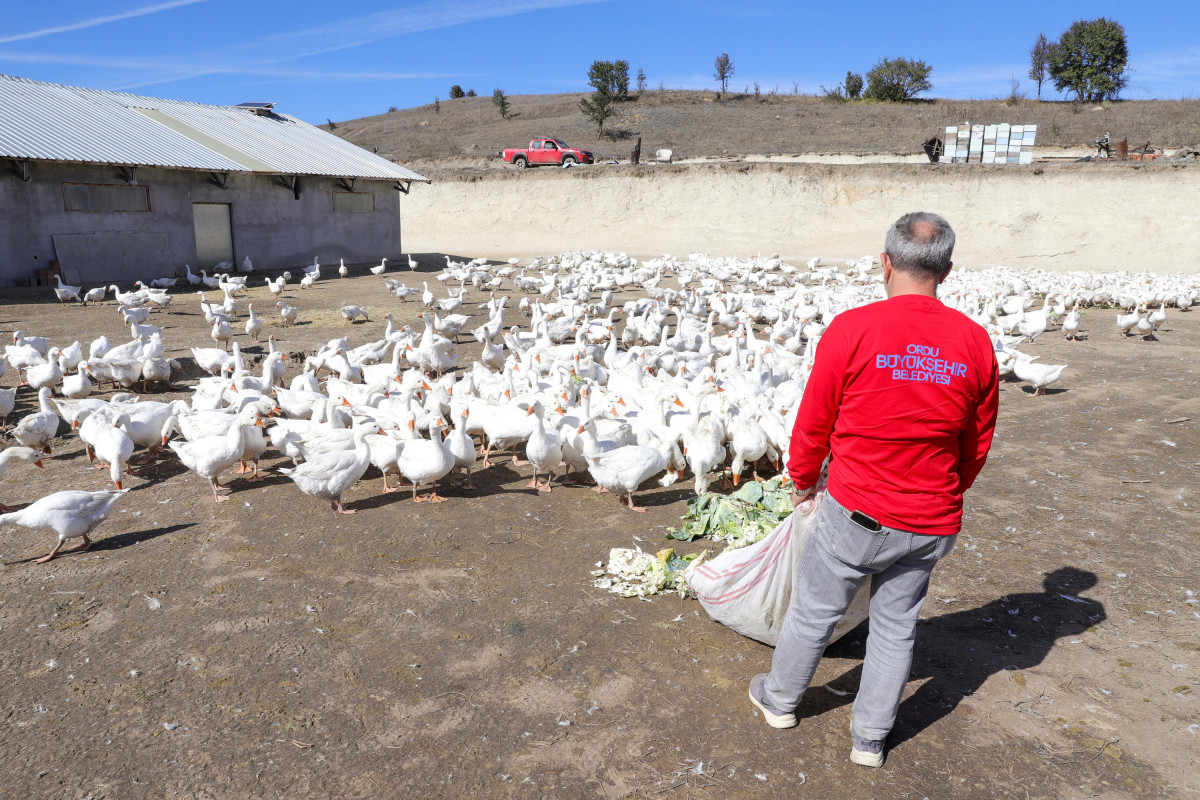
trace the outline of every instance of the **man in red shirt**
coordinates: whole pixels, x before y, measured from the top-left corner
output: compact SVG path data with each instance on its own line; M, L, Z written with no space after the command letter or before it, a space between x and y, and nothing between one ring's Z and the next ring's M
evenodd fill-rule
M827 492L805 544L792 597L769 672L751 680L750 699L773 728L796 726L794 710L811 680L833 630L863 582L870 580L870 628L860 686L851 714L852 762L876 768L883 763L884 742L894 723L911 665L916 624L934 564L951 551L961 524L962 497L983 467L992 439L998 408L998 372L990 338L981 326L937 300L936 289L949 273L955 237L948 223L937 215L920 212L902 216L888 231L882 262L888 299L838 314L821 339L792 434L788 471L796 487L794 503L812 495L825 458L830 456Z

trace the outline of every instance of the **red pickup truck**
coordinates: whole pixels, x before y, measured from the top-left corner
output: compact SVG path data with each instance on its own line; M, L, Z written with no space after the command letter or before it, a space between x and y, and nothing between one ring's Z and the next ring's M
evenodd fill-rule
M534 137L530 142L528 148L513 148L501 150L499 154L505 162L511 163L521 169L531 166L543 165L594 164L593 152L570 147L560 140L550 137Z

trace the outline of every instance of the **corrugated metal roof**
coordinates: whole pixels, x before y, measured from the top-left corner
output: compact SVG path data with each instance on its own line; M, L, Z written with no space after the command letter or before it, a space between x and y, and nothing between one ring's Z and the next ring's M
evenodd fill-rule
M209 105L60 85L0 75L0 158L155 166L205 170L429 182L427 178L284 113L259 114L243 107Z

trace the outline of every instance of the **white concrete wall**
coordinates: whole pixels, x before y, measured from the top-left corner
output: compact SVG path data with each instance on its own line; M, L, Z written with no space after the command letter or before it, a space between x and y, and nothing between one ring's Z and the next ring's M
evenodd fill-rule
M855 258L881 252L886 228L903 212L928 209L945 215L959 234L954 261L961 266L995 264L1053 269L1196 271L1200 237L1195 210L1200 207L1200 166L1140 165L1128 163L983 167L979 165L854 165L768 164L620 167L603 166L565 170L544 168L471 180L443 180L415 188L405 203L406 248L417 251L503 258L593 248L645 255L705 252L712 255L778 253L793 260L815 256Z
M0 175L0 286L13 284L16 279L31 276L56 258L53 236L61 234L164 234L169 238L170 264L182 274L185 263L196 271L213 265L197 264L192 211L192 202L230 203L235 260L239 263L248 255L257 268L287 268L311 263L314 256L335 265L340 257L348 263L377 262L381 257L398 258L401 252L399 197L393 182L358 181L356 191L374 191L376 211L369 213L333 213L332 193L339 188L333 178L301 178L301 194L298 200L272 177L243 174L231 174L224 190L209 182L209 173L139 167L138 183L149 187L151 212L85 212L64 210L62 182L122 184L115 166L30 163L31 180L25 183L10 172ZM115 263L99 247L93 259L81 269L80 280L85 282L161 278L150 270L161 269L161 264ZM146 262L161 262L160 256L147 253Z

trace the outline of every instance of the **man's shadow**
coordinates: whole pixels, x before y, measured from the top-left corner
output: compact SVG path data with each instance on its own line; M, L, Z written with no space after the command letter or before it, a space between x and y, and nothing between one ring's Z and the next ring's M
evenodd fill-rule
M1078 596L1098 583L1096 574L1069 566L1045 574L1043 592L1006 595L981 607L922 620L918 623L915 652L909 680L929 679L902 703L888 742L890 748L905 742L953 711L961 701L975 693L989 677L1001 671L1024 670L1040 664L1060 638L1077 636L1107 618L1103 604ZM798 712L806 717L852 702L861 676L861 664L827 684L836 694L807 692ZM862 659L865 654L865 636L857 628L827 648L827 656Z

